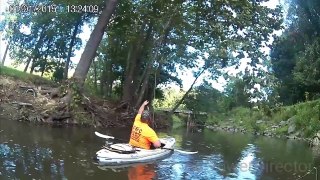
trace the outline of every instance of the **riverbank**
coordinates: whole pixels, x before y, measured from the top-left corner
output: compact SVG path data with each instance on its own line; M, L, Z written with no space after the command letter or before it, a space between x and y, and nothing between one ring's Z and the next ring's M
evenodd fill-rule
M14 120L49 124L72 125L103 127L131 127L136 112L124 109L120 102L108 100L95 96L87 90L82 98L82 102L76 105L73 105L69 111L55 112L58 107L60 98L63 94L63 84L55 83L48 79L26 73L13 69L5 67L1 67L0 78L0 116L4 116ZM238 107L225 114L209 114L204 124L209 129L233 132L251 133L256 135L303 140L310 142L314 146L320 145L320 101L316 100L298 104L291 106L285 106L271 109L271 108L264 106L254 109ZM168 119L165 114L156 112L155 117L156 121L155 128L164 128L169 127L170 122L162 119ZM172 128L184 125L183 121L175 118L174 116L171 123Z
M210 116L207 121L206 126L208 129L219 130L233 132L253 133L252 134L265 136L292 139L303 140L309 142L313 146L320 146L320 101L318 100L296 104L291 106L284 106L272 109L267 107L252 109L239 107L224 115Z
M64 83L56 83L48 79L39 76L26 73L7 67L1 67L0 74L0 116L5 116L12 120L24 121L49 124L72 125L104 127L128 127L132 126L133 121L135 114L134 110L130 111L118 107L119 102L108 100L95 96L88 89L83 94L82 101L76 104L72 104L68 110L59 111L60 101L64 94ZM168 127L168 123L164 121L160 121L156 124L156 128L163 128ZM155 115L155 119L163 118L160 115Z

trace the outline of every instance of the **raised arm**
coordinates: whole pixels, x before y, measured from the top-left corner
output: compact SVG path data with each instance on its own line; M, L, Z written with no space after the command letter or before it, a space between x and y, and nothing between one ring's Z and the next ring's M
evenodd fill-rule
M150 102L148 101L147 100L143 102L138 111L138 114L142 114L145 108L145 106Z

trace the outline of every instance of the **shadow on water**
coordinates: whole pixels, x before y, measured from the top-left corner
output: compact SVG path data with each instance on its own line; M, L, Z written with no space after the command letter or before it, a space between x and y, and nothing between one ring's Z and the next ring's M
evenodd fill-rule
M308 170L320 166L320 157L314 155L311 149L304 142L292 141L239 134L233 134L222 132L214 132L209 130L195 131L183 129L175 129L171 131L158 132L160 137L171 136L176 137L176 148L188 151L196 151L200 153L193 155L186 155L176 152L166 159L148 164L137 164L126 167L100 167L92 162L92 158L104 143L104 140L94 135L95 129L87 128L56 128L25 123L21 123L0 119L0 179L291 179L297 179L301 176L305 175ZM123 139L129 139L130 129L111 128L107 130L98 130L102 133L111 135ZM302 178L315 180L315 171Z

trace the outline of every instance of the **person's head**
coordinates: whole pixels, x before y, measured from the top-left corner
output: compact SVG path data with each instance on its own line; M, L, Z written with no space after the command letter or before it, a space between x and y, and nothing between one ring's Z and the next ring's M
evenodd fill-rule
M150 112L148 110L144 110L142 114L141 115L141 122L146 123L150 123L151 119Z

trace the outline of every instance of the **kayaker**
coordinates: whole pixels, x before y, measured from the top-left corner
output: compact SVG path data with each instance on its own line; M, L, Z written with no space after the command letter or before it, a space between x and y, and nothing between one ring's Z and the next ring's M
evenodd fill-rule
M140 107L138 111L138 113L135 118L131 133L129 144L135 147L143 148L144 149L148 149L161 147L161 143L158 137L155 132L149 125L151 121L150 112L147 110L145 110L145 106L147 106L149 102L146 99Z

